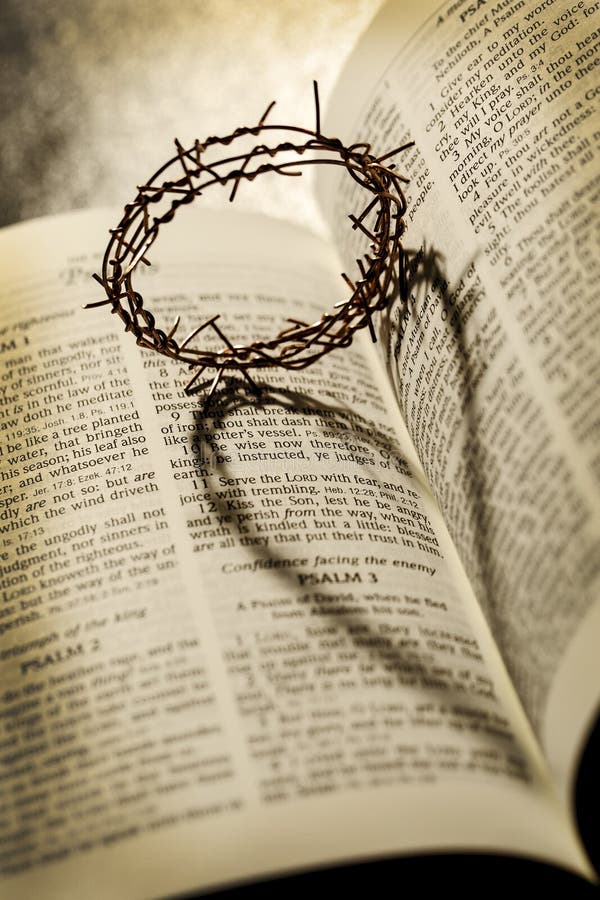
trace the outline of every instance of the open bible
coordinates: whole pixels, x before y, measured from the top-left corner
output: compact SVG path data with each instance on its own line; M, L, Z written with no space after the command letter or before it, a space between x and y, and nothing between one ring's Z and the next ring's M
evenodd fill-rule
M595 875L578 833L572 795L599 703L600 563L600 308L597 301L598 139L593 69L598 37L597 2L388 3L357 47L340 80L322 131L384 150L414 140L416 146L399 163L408 177L409 303L396 302L378 324L378 343L362 339L304 371L263 376L261 395L223 389L208 410L182 390L190 374L156 354L141 352L106 309L85 310L114 212L86 211L15 225L0 232L2 268L0 342L0 773L0 884L6 897L97 898L154 897L227 885L354 860L446 851L497 852L550 862L593 882ZM310 322L345 296L340 274L361 253L360 230L347 226L358 186L329 174L315 185L333 236L329 242L288 222L232 210L185 209L163 233L144 278L144 295L166 320L220 312L236 342L294 315Z

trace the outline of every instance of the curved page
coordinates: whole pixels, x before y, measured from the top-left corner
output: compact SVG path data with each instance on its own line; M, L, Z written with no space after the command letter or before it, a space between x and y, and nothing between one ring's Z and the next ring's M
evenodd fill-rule
M189 373L156 354L142 352L106 307L82 312L82 304L100 297L88 273L97 270L110 216L78 214L7 229L0 238L3 265L0 398L1 758L5 797L0 858L6 897L151 897L339 860L428 849L467 847L531 854L583 872L586 866L540 757L404 430L396 427L392 401L360 347L333 354L307 372L261 378L264 394L220 392L210 414L203 414L200 398L182 393ZM267 337L284 316L316 317L345 291L332 251L303 231L267 219L184 210L153 249L152 264L135 282L166 328L180 312L187 328L220 311L222 330L235 342L263 329Z
M388 3L351 59L331 103L326 130L350 141L370 141L379 155L413 138L417 147L396 161L409 177L406 245L411 251L411 301L407 310L394 307L388 321L385 362L405 421L454 542L529 717L566 792L570 790L581 745L598 708L599 658L596 652L600 569L599 343L597 92L593 82L599 11L596 3L540 3ZM322 180L319 191L348 267L357 254L356 233L347 230L347 212L361 212L361 199L351 181Z

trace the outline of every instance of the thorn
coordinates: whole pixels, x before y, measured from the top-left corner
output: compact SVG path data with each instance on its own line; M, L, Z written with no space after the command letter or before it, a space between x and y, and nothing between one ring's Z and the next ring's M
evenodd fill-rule
M207 366L200 366L197 371L185 387L184 390L185 393L188 394L192 393L191 388L195 382L200 376L203 372Z
M261 393L261 389L242 366L238 364L237 368L255 391L260 394Z
M246 157L238 173L236 178L231 192L229 198L229 202L233 202L235 198L240 182L251 159L253 158L256 148L254 148L250 154Z
M210 319L205 322L192 331L185 339L183 343L179 347L180 351L199 333L205 328L209 325L213 325L214 321L219 318L218 314L212 319Z
M174 142L177 149L178 155L180 161L185 174L185 177L191 191L195 190L194 189L191 174L187 167L184 157L185 151L179 140L175 137Z
M178 315L171 329L167 335L167 341L168 341L172 338L176 331L179 325L180 321L180 316Z
M402 152L414 146L415 142L411 141L392 150L377 158L376 162L379 163L398 153Z
M215 323L215 321L218 317L218 316L206 324L210 324L213 329L223 341L230 350L235 353L235 349L231 343L221 330Z
M204 404L204 408L206 411L206 408L210 402L214 394L224 372L224 368L220 366L212 383Z
M348 218L353 222L353 227L354 231L357 227L361 231L369 238L374 241L376 240L375 236L370 232L354 214L349 214Z
M104 300L87 303L83 308L88 309L96 308L107 304L112 302L112 298L104 298Z
M377 343L377 339L372 320L371 312L365 299L361 295L361 299L364 312L367 318L367 323L371 337L373 343Z
M363 220L368 214L372 209L379 199L376 195L371 202L367 205L363 211L358 217L356 221L359 223L363 221ZM353 225L354 229L358 225Z
M315 132L318 137L321 133L320 124L320 109L319 100L318 85L316 80L313 80L313 86L315 107L316 123Z
M260 128L263 126L269 114L273 108L276 104L276 101L274 99L269 105L263 114L259 121L258 126Z

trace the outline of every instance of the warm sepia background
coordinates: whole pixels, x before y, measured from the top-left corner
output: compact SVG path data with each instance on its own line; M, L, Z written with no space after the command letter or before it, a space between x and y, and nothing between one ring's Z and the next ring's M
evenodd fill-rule
M99 205L121 206L134 196L135 185L143 181L173 153L173 137L178 137L184 145L212 134L226 133L241 124L253 124L273 98L279 103L272 121L314 126L312 79L319 81L322 106L326 107L336 76L357 39L381 4L381 0L263 0L25 0L0 0L0 225L54 212ZM260 197L265 209L282 215L288 186L272 178ZM306 222L314 219L314 205L306 184L303 191L294 190L294 209L287 209L289 216Z

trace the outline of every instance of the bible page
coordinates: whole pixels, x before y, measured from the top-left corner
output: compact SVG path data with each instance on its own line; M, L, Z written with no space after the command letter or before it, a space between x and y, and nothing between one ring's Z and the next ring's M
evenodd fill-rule
M397 169L409 177L406 245L411 254L409 308L393 307L387 322L385 364L410 434L458 551L521 699L557 775L568 794L581 744L598 709L599 659L597 652L600 572L600 382L598 278L598 89L594 79L600 12L594 1L460 2L444 3L387 3L350 60L331 101L325 133L372 144L376 156L414 139L416 146L397 158ZM345 216L362 211L360 196L351 181L322 178L318 190L346 265L356 256L355 238Z
M64 898L149 897L370 855L456 847L526 853L584 872L586 864L470 589L405 431L390 424L398 417L360 346L331 354L305 373L258 373L262 394L225 385L205 414L201 397L182 392L190 372L156 353L141 351L108 307L81 309L101 292L89 274L98 270L111 215L80 213L8 228L0 236L3 267L0 388L0 640L3 804L0 883L7 896ZM317 317L345 294L336 258L325 243L281 221L186 208L156 241L151 266L135 274L136 287L166 330L177 313L189 329L216 312L231 341L272 335L286 316Z

